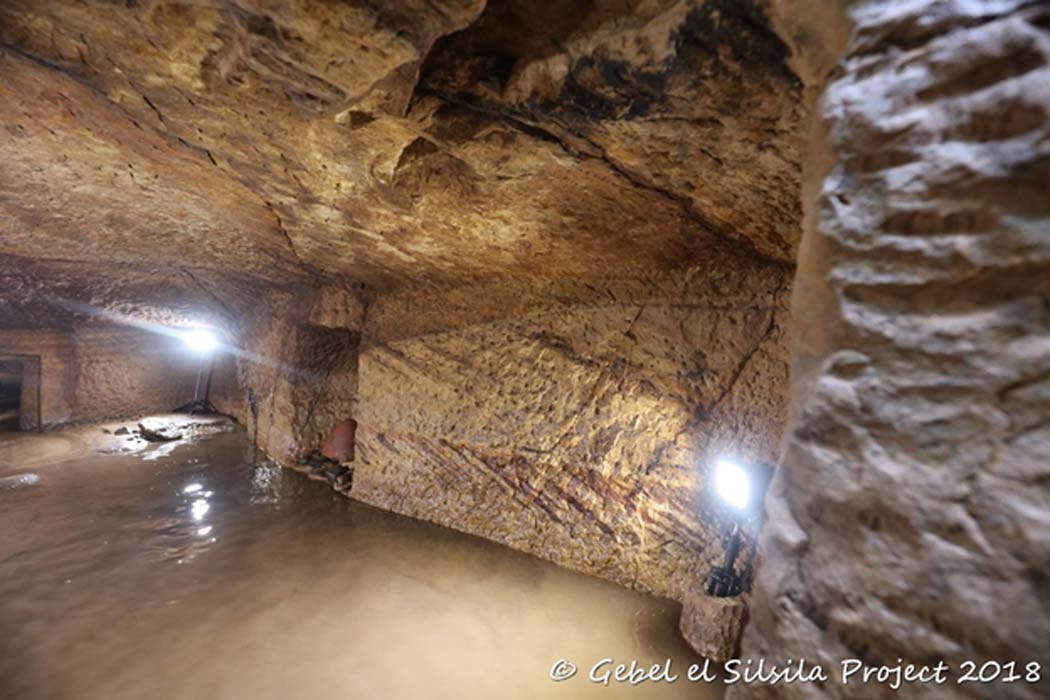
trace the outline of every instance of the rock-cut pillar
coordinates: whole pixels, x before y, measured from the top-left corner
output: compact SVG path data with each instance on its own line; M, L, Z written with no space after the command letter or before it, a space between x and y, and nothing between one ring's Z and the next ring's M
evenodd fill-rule
M769 514L743 656L770 662L804 658L829 670L829 683L733 687L731 698L879 698L896 696L886 685L838 682L842 660L855 659L870 665L945 662L953 669L946 684L906 687L897 698L1046 698L1048 682L1030 683L1026 665L1041 662L1044 677L1050 670L1050 58L1050 3L1017 1L855 2L846 10L853 26L844 56L828 78L818 106L805 192L806 226L793 300L794 345L791 416L777 476L766 503ZM957 684L965 660L1016 662L1019 681Z

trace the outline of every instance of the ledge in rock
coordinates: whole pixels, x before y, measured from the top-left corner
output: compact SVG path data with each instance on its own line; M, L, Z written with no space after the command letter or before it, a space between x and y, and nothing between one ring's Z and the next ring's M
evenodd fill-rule
M748 618L748 595L726 598L709 596L702 591L693 591L685 599L679 627L682 634L690 646L699 654L704 657L720 663L730 660L738 655L742 630Z

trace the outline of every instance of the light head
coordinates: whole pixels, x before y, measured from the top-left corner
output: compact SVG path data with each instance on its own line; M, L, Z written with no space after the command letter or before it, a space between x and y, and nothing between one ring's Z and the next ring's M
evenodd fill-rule
M741 513L746 511L752 500L752 489L751 478L746 469L734 460L726 458L719 458L715 465L714 481L715 489L721 499L735 510Z
M203 355L210 353L218 347L218 340L214 333L206 329L197 328L186 331L182 334L182 339L193 352Z

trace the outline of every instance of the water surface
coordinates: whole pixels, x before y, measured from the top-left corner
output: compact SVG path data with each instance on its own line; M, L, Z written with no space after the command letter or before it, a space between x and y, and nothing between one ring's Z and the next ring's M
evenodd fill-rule
M667 657L681 675L697 659L676 634L678 606L562 569L498 545L348 501L324 485L266 463L256 463L241 430L158 445L105 434L99 425L51 433L0 437L0 697L7 699L124 698L366 699L685 698L717 697L716 689L689 683L600 686L586 680L590 665L605 657L661 664ZM547 678L552 664L563 657L580 665L580 674L560 684Z

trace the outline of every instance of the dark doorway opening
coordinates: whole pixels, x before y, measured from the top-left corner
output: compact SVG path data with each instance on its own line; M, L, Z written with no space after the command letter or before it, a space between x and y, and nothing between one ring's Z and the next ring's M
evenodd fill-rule
M20 359L0 358L0 430L5 431L16 430L20 429L21 402L23 387L23 363Z
M40 374L41 366L39 356L23 355L0 355L0 431L39 430L41 426L40 401Z

